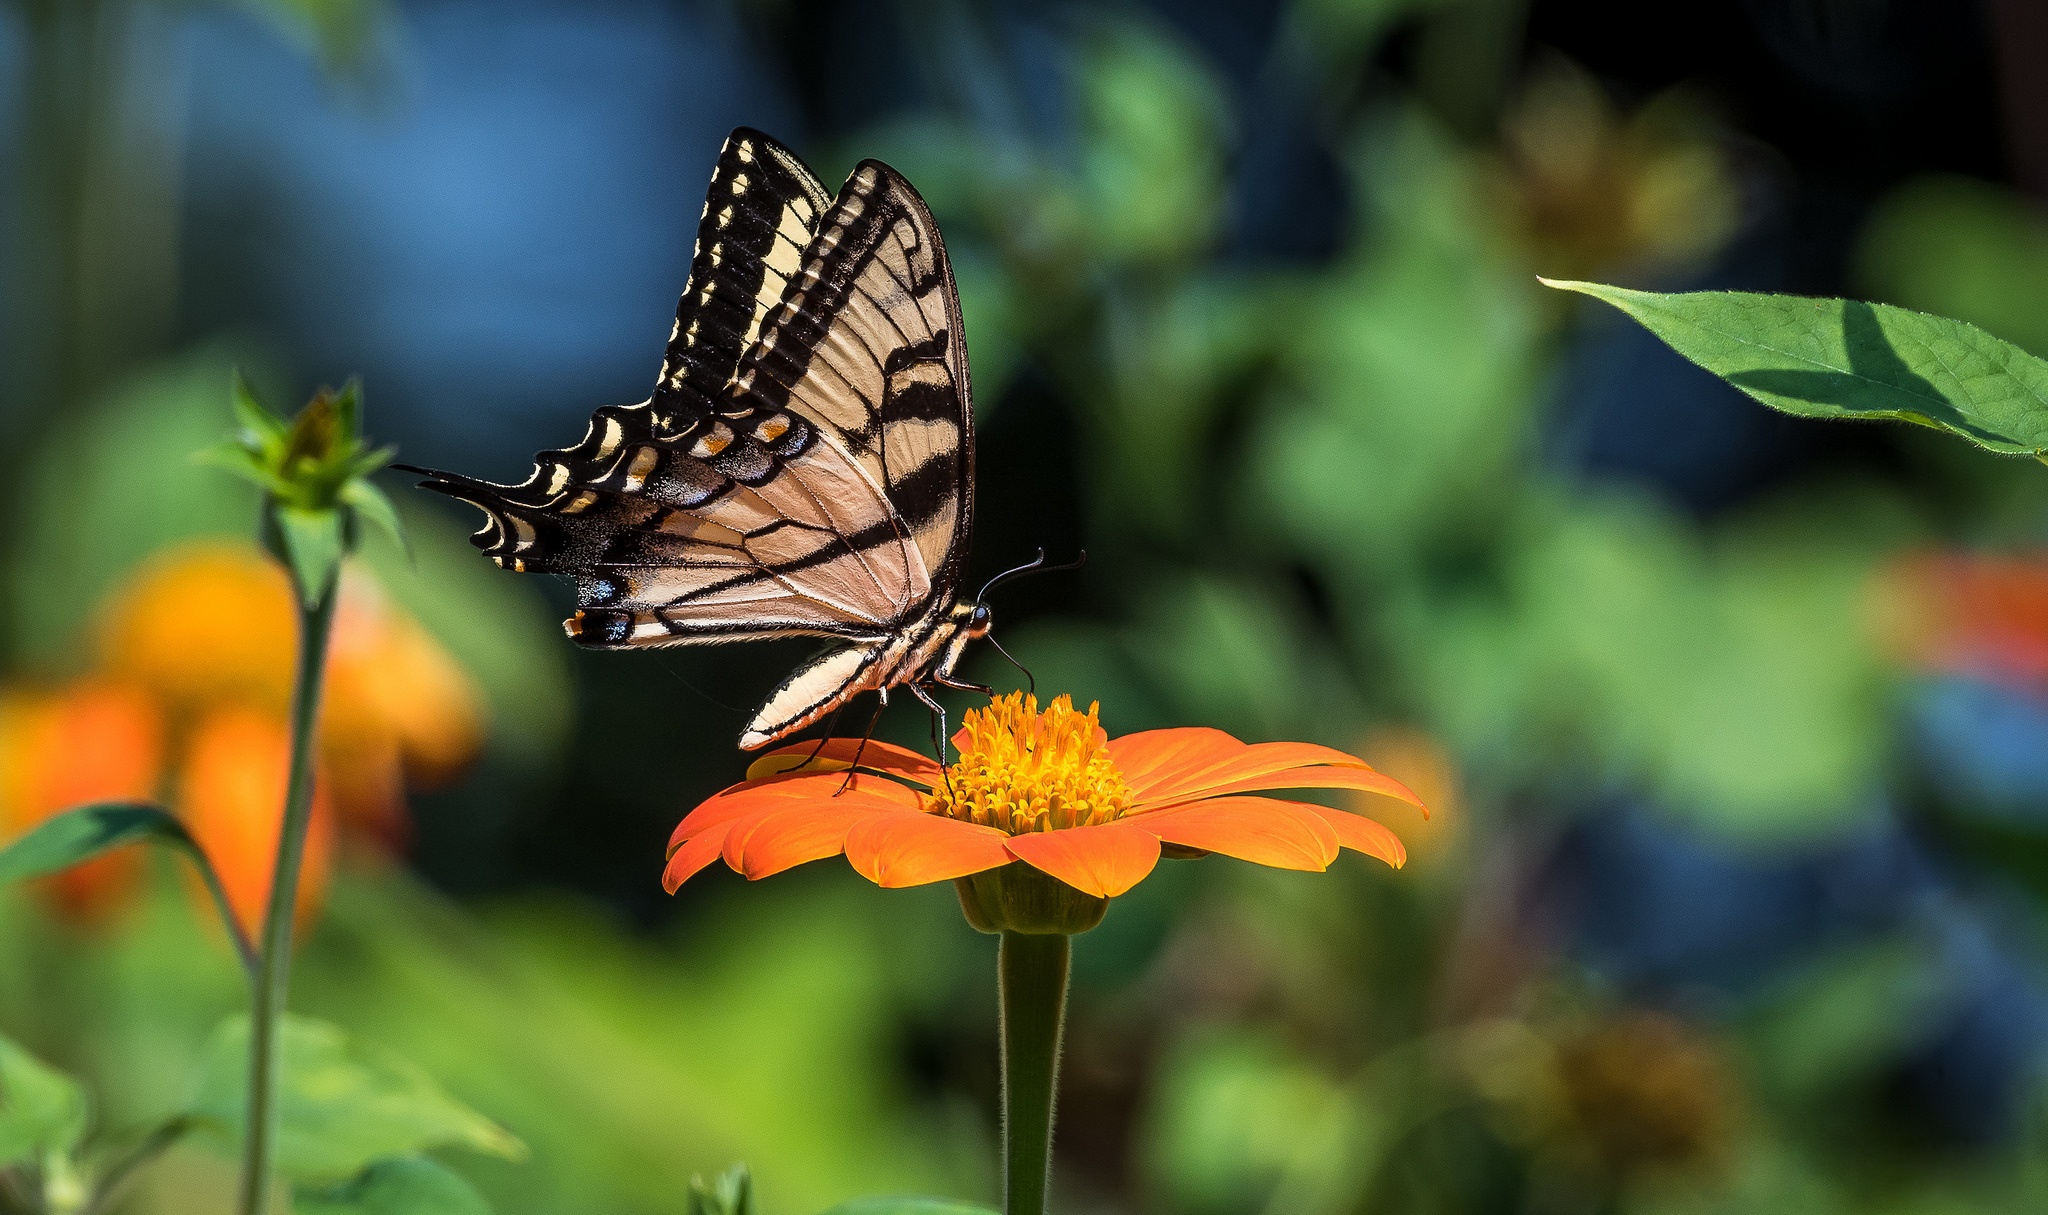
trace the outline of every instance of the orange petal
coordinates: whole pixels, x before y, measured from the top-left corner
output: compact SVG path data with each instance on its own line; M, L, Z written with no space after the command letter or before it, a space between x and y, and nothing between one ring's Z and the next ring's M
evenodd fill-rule
M753 881L767 877L798 865L836 855L844 850L849 829L859 820L877 813L870 805L847 804L825 807L803 806L775 811L734 826L727 835L722 852L731 867Z
M1334 828L1342 846L1378 858L1396 868L1403 867L1406 859L1405 847L1393 832L1375 820L1349 812L1307 803L1295 803L1303 809L1314 812Z
M879 792L883 786L902 790L891 782L874 782L867 786L857 784L837 793L844 776L826 773L829 790L819 794L768 802L757 812L732 821L726 832L723 854L730 867L754 879L804 861L836 854L843 847L844 831L853 821L851 816L877 812L903 812L904 804ZM826 849L779 864L775 862L785 854L794 855L822 847ZM815 820L824 831L821 835L804 826L807 820ZM759 862L751 859L757 845L763 849ZM826 844L837 831L837 846ZM788 835L787 846L777 842Z
M930 787L942 779L942 769L934 760L918 752L892 744L871 739L863 746L861 740L852 738L830 738L821 745L815 741L790 745L770 751L754 761L747 773L749 781L792 770L794 760L806 760L815 755L817 762L835 764L840 771L850 765L858 753L861 768L882 771Z
M1226 786L1306 766L1321 765L1370 770L1363 760L1332 748L1309 743L1275 742L1239 746L1234 752L1217 749L1209 763L1183 768L1152 783L1142 792L1133 789L1134 799L1141 804L1156 805L1224 791Z
M801 804L826 804L848 797L861 798L861 804L877 803L918 810L922 804L915 792L882 777L855 775L849 784L843 771L790 774L737 784L706 800L687 815L672 835L669 845L671 852L693 836L756 811L785 808Z
M1338 855L1340 839L1335 829L1305 805L1273 799L1252 797L1227 797L1196 803L1127 820L1158 836L1160 840L1273 867L1322 872Z
M1141 801L1149 797L1155 787L1174 782L1185 774L1212 765L1218 758L1242 753L1246 745L1223 731L1205 727L1185 727L1144 731L1110 740L1106 748L1123 775L1134 797Z
M1006 842L1007 851L1013 856L1087 894L1105 898L1120 896L1150 874L1160 855L1160 840L1155 834L1126 820L1102 824L1012 836Z
M1395 779L1368 767L1338 766L1324 764L1287 768L1280 771L1230 780L1194 793L1139 804L1134 809L1141 812L1158 810L1220 795L1269 790L1324 788L1358 790L1388 795L1419 807L1427 818L1428 810L1417 794Z
M1004 845L1009 836L997 829L929 813L871 814L853 825L846 836L845 851L849 863L863 876L885 888L909 887L965 876L1009 863L1013 859Z
M696 835L672 851L663 874L663 884L666 892L672 894L686 881L721 856L723 844L729 829L725 824Z

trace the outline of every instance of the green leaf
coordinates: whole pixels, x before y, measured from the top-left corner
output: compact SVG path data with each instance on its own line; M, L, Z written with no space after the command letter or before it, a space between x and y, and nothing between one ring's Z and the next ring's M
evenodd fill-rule
M392 501L379 487L365 480L350 480L340 493L340 501L385 533L410 557L410 550L400 518Z
M303 602L309 606L318 604L333 584L346 548L343 516L337 509L303 509L278 503L273 505L271 515L275 522L281 557L291 571Z
M1545 279L1546 285L1599 298L1628 313L1684 356L1770 407L1806 417L1902 420L1949 431L2000 453L2039 455L2048 450L2048 363L1971 325L1886 305L1844 300L1727 292L1660 294L1598 284Z
M78 808L47 820L0 851L0 883L24 880L63 870L123 844L145 839L155 839L197 852L197 847L180 821L163 809L147 804L105 803Z
M859 1198L832 1208L823 1215L998 1215L993 1209L976 1205L936 1199L900 1197Z
M0 1166L73 1148L83 1136L87 1115L85 1097L78 1085L65 1075L53 1069L4 1037L0 1037Z
M264 452L272 454L281 449L289 433L289 425L261 402L238 368L232 372L231 391L231 404L237 420L261 445Z
M201 465L225 471L249 481L274 493L285 492L289 487L265 461L264 457L251 449L239 439L230 438L193 453L192 460Z
M322 1190L299 1190L294 1196L294 1215L490 1215L490 1206L466 1179L432 1160L419 1157L400 1157L377 1161L346 1183Z
M514 1160L524 1155L524 1145L499 1125L448 1095L436 1082L409 1063L349 1037L336 1026L308 1018L287 1016L280 1025L281 1075L278 1099L277 1168L282 1175L299 1182L332 1183L354 1177L376 1161L444 1146L460 1146ZM190 1113L201 1128L232 1145L243 1137L250 1030L247 1016L237 1015L224 1022L215 1032L205 1052L202 1081Z
M750 1172L745 1164L737 1164L709 1184L701 1177L692 1177L686 1215L756 1215Z
M112 849L133 842L154 841L179 849L197 868L244 963L253 968L255 956L229 904L223 886L207 855L180 820L159 806L142 803L109 802L93 804L69 810L47 820L0 851L0 884L30 879L63 870Z

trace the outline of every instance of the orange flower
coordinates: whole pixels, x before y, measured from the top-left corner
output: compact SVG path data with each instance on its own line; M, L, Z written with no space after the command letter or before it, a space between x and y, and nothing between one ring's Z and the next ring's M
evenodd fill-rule
M15 695L0 704L0 842L11 840L61 811L89 802L149 799L157 793L163 750L162 721L151 700L131 688L87 681L50 696ZM66 914L88 921L103 917L132 886L142 860L133 849L118 851L44 880L55 905Z
M352 566L344 575L329 658L321 725L322 760L336 808L345 824L387 843L400 843L405 833L404 793L407 786L424 787L453 777L480 751L484 729L481 696L457 663L418 623L395 606L373 580ZM111 601L102 634L106 668L152 691L181 718L194 720L226 705L259 709L281 722L289 700L296 650L296 612L287 574L250 544L202 540L158 555Z
M746 780L707 800L684 819L672 837L664 883L671 892L717 858L751 879L762 878L802 863L844 853L858 873L887 888L974 877L1018 863L1096 901L1120 896L1149 875L1164 849L1179 855L1218 853L1274 867L1321 872L1346 846L1400 867L1406 852L1392 832L1372 819L1348 811L1246 794L1283 789L1350 789L1383 794L1422 806L1409 789L1344 752L1307 743L1246 744L1216 729L1160 729L1108 740L1093 704L1084 715L1063 694L1041 713L1036 698L1013 692L968 715L953 740L961 755L949 769L905 748L869 741L852 784L839 793L858 740L830 739L817 754L829 771L796 771L815 743L781 748L757 761Z
M259 936L268 900L290 766L290 736L285 724L255 710L231 708L210 715L195 729L180 775L180 816L215 867L237 918L252 940ZM302 927L320 903L332 848L333 822L324 788L316 787L309 835L295 905L295 918Z
M2048 562L2040 555L1989 556L1937 553L1920 555L1901 563L1897 576L1907 610L1898 630L1909 659L1925 667L2023 686L2048 681Z

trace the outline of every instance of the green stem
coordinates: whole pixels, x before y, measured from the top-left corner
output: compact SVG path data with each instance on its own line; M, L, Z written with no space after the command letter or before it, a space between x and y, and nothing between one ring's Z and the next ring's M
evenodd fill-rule
M1070 937L1059 934L1026 934L1002 932L999 947L999 991L1002 1043L1002 1079L1006 1215L1045 1215L1051 1157L1051 1141L1071 951Z
M300 642L291 709L291 759L281 832L263 928L259 970L252 1003L247 1126L238 1211L243 1215L263 1215L267 1206L275 1134L279 1023L286 1003L298 883L312 809L317 722L324 668L337 594L336 575L331 573L316 604L299 603Z
M82 1215L101 1215L115 1203L122 1187L129 1177L174 1145L191 1127L191 1121L182 1115L171 1119L155 1128L102 1173L95 1186L91 1199L83 1209Z

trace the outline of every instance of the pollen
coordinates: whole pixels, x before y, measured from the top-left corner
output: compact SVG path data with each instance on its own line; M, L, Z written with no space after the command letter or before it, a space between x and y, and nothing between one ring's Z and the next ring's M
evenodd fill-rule
M1000 829L1013 835L1100 824L1122 817L1133 801L1122 773L1108 753L1106 734L1099 723L1099 706L1093 703L1085 713L1075 710L1069 696L1061 695L1041 712L1035 696L1014 693L995 699L986 709L968 712L956 740L961 754L931 796L928 807L932 812Z

